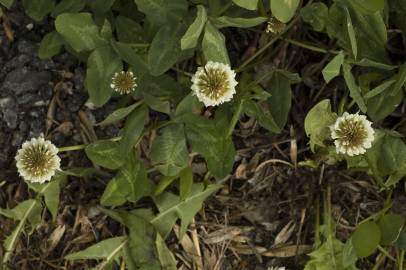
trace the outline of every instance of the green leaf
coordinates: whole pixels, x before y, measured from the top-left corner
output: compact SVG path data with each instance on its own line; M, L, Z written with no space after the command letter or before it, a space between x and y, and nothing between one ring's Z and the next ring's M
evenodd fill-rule
M385 1L383 0L359 0L355 1L354 0L350 1L357 7L357 9L363 12L370 13L375 13L383 10L385 5Z
M206 160L208 168L212 175L219 179L225 177L231 172L234 162L235 150L233 142L230 136L227 136L227 131L224 127L229 125L231 119L228 116L224 117L223 111L217 110L215 120L209 120L199 116L190 114L184 116L183 119L186 124L186 132L188 140L193 150L194 151L202 155Z
M86 154L91 161L95 164L112 170L117 169L124 164L124 160L123 156L119 154L118 147L118 143L108 140L100 140L86 146L85 150Z
M268 100L270 113L272 116L275 122L279 127L279 131L283 129L286 124L290 110L291 106L292 93L290 85L292 84L291 80L282 73L276 71L272 76L272 77L268 85L271 96Z
M252 100L246 100L243 105L244 113L251 117L255 117L259 124L270 131L275 133L279 133L281 130L277 123L275 121L270 111L269 104L270 103L264 102L256 102Z
M193 184L193 175L192 168L190 167L188 167L186 168L180 172L180 198L183 200L185 200L188 196L191 191Z
M207 61L211 61L223 63L230 64L230 62L228 54L225 43L225 38L223 34L209 22L207 22L205 28L205 32L203 37L202 46L204 56Z
M330 100L326 99L321 101L310 110L306 116L304 124L306 133L310 140L310 146L313 152L316 145L321 146L325 146L323 142L331 137L330 126L334 124L337 118L337 115L331 111L331 107Z
M158 26L166 25L170 25L174 22L179 22L187 14L188 4L186 0L170 0L172 1L164 0L134 0L138 7L141 12L145 13L148 19L154 24Z
M133 20L127 17L123 16L117 16L115 22L118 39L121 42L136 43L140 42L144 42L144 35L143 30L140 24Z
M395 246L399 248L404 251L406 251L406 233L402 232L401 233L396 242L395 241Z
M130 212L121 210L110 210L102 208L100 210L114 219L128 227L129 233L129 240L123 251L124 251L124 259L128 268L128 269L157 270L162 270L158 258L155 241L156 237L156 232L149 222L153 217L152 211L149 209L137 209Z
M168 24L160 28L152 41L148 54L148 63L149 69L152 75L157 76L162 74L172 67L178 60L180 56L181 50L180 44L179 40L180 40L184 32L184 25L180 23L174 24Z
M272 15L276 17L280 22L286 23L290 21L293 17L295 14L297 7L299 6L300 0L270 0L270 4Z
M21 232L23 230L27 220L31 223L32 228L34 228L40 223L41 219L41 215L42 207L38 200L32 199L21 202L15 208L11 209L0 209L0 214L20 221L11 234L4 241L3 245L5 252L3 258L3 262L7 262L10 258L16 245Z
M155 189L154 194L155 196L159 195L171 184L180 176L178 175L174 175L172 176L165 176L161 178L158 184Z
M61 14L64 13L75 13L80 11L85 7L86 1L82 0L63 0L57 4L51 13L52 17L56 17Z
M358 51L357 42L355 34L355 31L352 23L351 16L347 8L345 8L346 14L347 25L347 29L349 37L353 55L355 60L357 57Z
M351 72L351 66L345 63L343 64L344 78L345 80L348 88L350 92L350 96L354 99L357 104L362 112L364 113L368 110L367 109L365 102L361 95L361 91L360 87L356 84L355 79Z
M183 36L181 40L181 48L182 50L194 48L197 46L198 40L203 30L207 20L207 13L205 7L201 5L197 5L197 13L196 17L194 21L189 27L186 32Z
M324 3L320 2L315 2L317 3L312 3L305 6L300 10L300 14L302 18L305 22L310 24L313 28L315 30L321 32L325 28L328 18L328 8Z
M117 122L123 119L127 116L135 109L141 105L143 103L138 102L124 108L120 108L116 110L112 113L106 117L106 119L96 125L104 126L112 124Z
M381 239L380 243L383 245L390 245L396 241L399 237L405 223L405 219L403 216L396 214L386 214L378 220L378 224L381 232Z
M94 22L90 13L65 13L58 16L55 21L55 26L57 31L65 40L76 52L89 51L101 46L106 45L106 41L102 39L99 32L99 28Z
M92 1L88 1L88 3L91 9L96 13L103 14L109 11L114 3L116 1L114 0L90 0Z
M145 75L148 74L148 67L147 62L144 56L141 52L141 49L138 44L116 42L112 40L111 43L112 47L119 56L123 60L132 66L133 70L132 70L138 80L139 88L141 88L140 85Z
M114 178L110 180L100 200L102 205L111 206L117 206L122 204L128 201L135 203L141 198L152 194L153 188L152 184L148 178L145 167L142 161L134 156L136 154L130 153L128 158L126 162L122 168L120 168L119 172Z
M355 251L358 256L362 258L366 257L370 255L375 251L379 244L381 237L381 233L379 227L373 222L366 222L359 225L354 232L352 236L352 243L354 247Z
M380 94L391 86L397 81L394 80L390 80L386 81L381 84L368 92L364 95L364 99L366 100L376 96Z
M37 21L41 21L46 15L52 11L55 5L55 0L23 0L22 2L24 9L28 16Z
M136 145L143 135L144 125L148 118L148 108L144 105L136 109L131 112L126 121L122 134L122 138L120 142L119 151L122 156L126 156L132 151L134 146Z
M386 70L392 70L398 68L394 65L390 65L383 63L364 58L359 61L352 61L351 63L355 65L366 67L371 67Z
M177 270L175 257L174 256L171 252L166 245L164 240L163 239L160 235L161 234L157 234L156 239L156 246L159 260L161 264L163 270Z
M90 55L88 59L86 77L85 85L89 93L89 97L95 106L101 106L105 104L110 98L113 91L110 86L111 82L111 78L113 77L114 73L122 70L122 62L115 53L110 47L99 47L93 51Z
M400 92L401 92L406 82L406 63L405 63L400 66L398 74L396 78L396 82L393 89L391 93L391 96L395 96Z
M178 218L181 219L180 237L184 235L189 225L196 214L201 208L203 203L206 198L218 190L222 186L216 185L210 185L205 188L200 184L194 184L189 195L185 200L181 200L181 198L171 193L163 193L154 199L155 202L160 212L156 217L151 220L151 222L164 239L166 238L172 229Z
M235 4L243 8L250 10L256 10L258 5L258 0L232 0Z
M61 187L65 181L66 181L67 177L65 174L61 173L57 173L52 179L49 183L47 188L43 191L44 199L45 203L51 214L53 218L53 221L55 221L57 217L60 199L60 193Z
M7 8L9 8L13 5L14 1L15 0L0 0L0 3Z
M245 18L222 16L222 17L213 18L211 21L216 28L218 29L226 27L227 27L250 28L258 25L268 20L269 19L265 17Z
M61 49L64 42L63 38L57 32L53 31L45 35L40 44L40 46L38 54L41 59L50 59L54 56L58 54Z
M374 139L372 146L365 154L368 162L369 167L372 171L376 177L384 177L395 173L403 167L406 162L406 146L398 134L389 131L381 130L375 130Z
M151 147L150 158L152 163L163 175L170 176L177 175L183 169L188 165L189 158L188 153L184 131L182 125L177 124L173 124L162 129L162 135L158 136L153 142Z
M354 265L358 259L353 246L351 237L346 242L343 248L342 253L342 263L345 268L348 268Z
M112 259L116 257L127 242L127 237L123 236L115 237L103 240L81 251L74 253L72 253L64 257L67 260L74 260L97 259Z
M324 68L322 71L323 76L326 83L328 83L334 78L340 74L341 66L343 65L344 61L344 55L342 51L340 51L340 53L333 58Z

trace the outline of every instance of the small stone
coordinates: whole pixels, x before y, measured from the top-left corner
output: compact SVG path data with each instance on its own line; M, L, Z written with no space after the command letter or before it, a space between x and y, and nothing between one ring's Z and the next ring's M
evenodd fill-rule
M9 128L14 129L17 127L17 122L18 118L16 109L14 108L8 108L10 109L5 109L3 112L3 119L4 119L6 123Z
M30 31L34 28L34 24L32 23L30 23L26 25L26 29L29 31Z
M24 139L22 134L20 133L22 132L16 132L13 134L13 138L11 144L16 147L16 146L20 146L23 142Z
M38 49L38 45L30 41L23 39L18 42L17 47L18 51L22 54L25 54L32 55L36 54Z
M8 73L3 83L3 88L7 90L14 91L15 95L19 95L25 92L34 91L42 86L47 84L51 79L51 75L49 72L45 71L38 72L29 70L26 68L20 68Z

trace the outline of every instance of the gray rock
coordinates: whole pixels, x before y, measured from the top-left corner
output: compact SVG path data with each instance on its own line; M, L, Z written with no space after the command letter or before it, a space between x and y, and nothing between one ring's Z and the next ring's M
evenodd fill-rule
M9 97L0 98L0 110L2 110L2 111L6 109L13 108L11 107L15 106L15 100L11 97L7 96Z
M15 106L14 108L10 108L3 110L3 118L9 128L14 129L17 127L17 122L18 118L16 108L15 110Z
M22 133L20 132L15 132L13 135L12 141L11 144L16 147L21 145L22 144L24 139Z
M22 54L27 54L32 55L36 54L38 49L38 45L30 41L22 39L23 40L18 41L17 47L18 51Z
M51 75L49 72L45 71L38 72L29 70L26 68L20 68L8 73L6 77L2 87L7 90L13 91L17 95L27 92L34 91L38 89L42 86L48 83L51 79Z
M24 54L22 54L13 58L5 64L5 68L10 70L11 69L20 68L24 66L28 63L29 63L31 59L28 55Z

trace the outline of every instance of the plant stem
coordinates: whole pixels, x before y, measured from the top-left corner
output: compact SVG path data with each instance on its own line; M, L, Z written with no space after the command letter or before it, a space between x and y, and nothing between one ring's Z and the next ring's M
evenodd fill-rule
M293 45L307 49L313 51L327 54L330 53L335 54L339 54L340 52L336 50L330 50L318 47L314 45L310 44L303 43L303 42L287 38L284 38L280 37L280 39L285 41Z
M281 38L283 34L287 32L289 29L293 27L300 18L300 16L296 16L285 28L282 32L278 34L268 42L265 46L261 48L254 54L240 65L236 70L236 72L241 72L245 66L246 66L250 63L256 58L260 55L268 48L273 44L279 39ZM313 1L314 0L310 0L307 4L308 5L310 5Z
M403 269L404 259L405 251L402 250L400 253L398 262L399 270L403 270L404 268Z
M396 263L397 262L395 258L388 253L387 250L385 250L382 246L378 245L378 250L382 252L385 256Z
M60 151L58 152L63 152L74 151L81 150L85 149L88 144L80 144L82 145L77 145L62 147L58 149ZM108 140L112 141L117 141L121 140L121 137L115 137Z

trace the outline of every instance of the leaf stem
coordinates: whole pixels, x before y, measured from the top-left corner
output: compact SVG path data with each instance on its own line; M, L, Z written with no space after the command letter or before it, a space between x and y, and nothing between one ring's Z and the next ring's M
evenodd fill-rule
M378 250L382 252L385 256L396 263L397 262L395 258L388 253L387 250L385 250L382 246L378 245Z
M314 45L291 39L287 38L284 38L280 37L280 39L285 41L293 45L295 45L299 47L313 51L327 54L330 53L335 54L339 54L340 52L341 51L334 50L330 50L318 47Z
M58 148L59 152L65 152L81 150L85 149L88 144L80 144L82 145L77 145L62 147ZM121 140L121 137L115 137L108 140L112 141L117 141Z
M283 34L287 32L289 29L293 27L300 18L300 16L296 16L285 28L282 32L278 34L268 42L265 46L261 48L254 54L240 65L236 70L237 73L242 71L246 65L247 66L250 63L272 45L279 39L281 38ZM314 0L310 0L307 4L308 5L310 5L313 1Z

